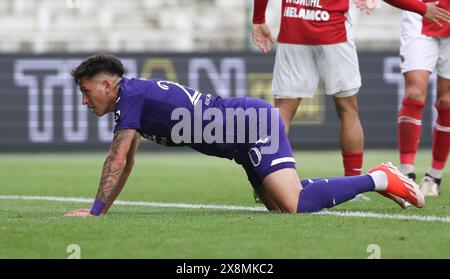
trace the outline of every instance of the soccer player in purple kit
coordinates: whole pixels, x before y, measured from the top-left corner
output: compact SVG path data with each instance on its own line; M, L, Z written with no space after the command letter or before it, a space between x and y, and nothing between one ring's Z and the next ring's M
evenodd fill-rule
M402 205L402 198L421 209L425 203L423 195L415 183L403 175L389 163L382 163L365 174L359 176L307 179L300 180L296 171L294 158L278 111L265 101L253 98L225 98L203 94L196 90L173 82L155 79L145 80L123 78L124 68L120 60L111 55L97 54L86 59L71 73L83 96L83 103L99 117L114 111L115 119L114 138L104 164L97 194L91 209L81 209L68 212L65 216L96 216L107 213L109 209L123 188L133 168L135 155L139 147L141 136L167 146L185 145L207 155L231 159L242 165L251 184L268 210L293 213L314 212L331 207L352 199L358 194L371 191L376 191ZM214 130L214 136L208 136L207 129ZM228 112L234 112L230 118Z

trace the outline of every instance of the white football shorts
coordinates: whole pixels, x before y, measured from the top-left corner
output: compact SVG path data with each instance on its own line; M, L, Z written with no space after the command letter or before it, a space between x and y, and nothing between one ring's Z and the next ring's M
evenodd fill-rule
M313 98L314 94L318 88L319 80L323 86L324 94L336 96L337 97L346 97L354 95L358 92L361 85L361 79L356 48L352 39L347 42L329 45L315 45L279 44L276 53L272 85L275 98Z
M446 79L450 79L450 38L439 38L429 37L422 34L421 33L422 20L420 16L410 13L403 13L400 53L400 62L401 72L404 73L414 70L425 70L431 72L436 71L438 75Z

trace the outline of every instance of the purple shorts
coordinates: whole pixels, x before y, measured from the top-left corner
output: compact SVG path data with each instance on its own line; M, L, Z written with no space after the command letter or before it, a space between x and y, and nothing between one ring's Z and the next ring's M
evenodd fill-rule
M267 117L258 117L258 125L266 124L258 127L264 127L267 131L266 135L259 138L254 142L243 144L239 146L238 152L234 158L237 163L242 165L246 172L249 180L253 188L259 193L263 194L262 181L266 176L278 170L286 168L291 168L295 169L295 160L285 131L285 127L281 118L276 109L270 104L263 100L254 98L246 98L245 108L254 108L257 110L262 108L271 110Z

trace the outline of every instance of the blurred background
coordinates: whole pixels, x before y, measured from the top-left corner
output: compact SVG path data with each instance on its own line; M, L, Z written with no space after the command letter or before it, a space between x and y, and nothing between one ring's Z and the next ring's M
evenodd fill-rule
M172 80L199 89L203 92L227 97L238 96L253 96L272 101L271 82L275 51L267 55L261 54L251 43L252 0L49 0L0 0L0 71L2 82L0 90L0 151L31 151L96 149L107 146L112 137L112 116L97 119L81 105L81 95L69 76L70 71L83 59L96 52L109 52L117 55L123 60L129 76L147 78L154 77ZM403 91L403 78L399 71L398 53L402 11L381 2L379 7L369 15L357 11L352 2L350 14L353 21L354 33L358 49L363 83L360 93L361 118L365 131L367 147L396 148L396 114ZM332 99L323 95L319 90L315 98L302 102L290 133L290 139L293 147L338 149L339 126ZM281 12L281 0L270 0L266 15L273 37L277 36ZM429 104L424 113L422 145L430 146L432 125L435 113ZM430 99L434 98L435 80L430 81Z
M0 52L11 53L93 52L97 51L124 52L141 52L156 51L188 52L233 51L253 50L250 39L251 16L253 11L253 0L81 0L0 0ZM354 23L354 32L359 47L363 49L398 49L399 43L401 11L391 7L383 2L370 16L358 11L352 3L351 16ZM281 0L270 0L267 11L267 21L271 28L274 36L277 36L281 13Z

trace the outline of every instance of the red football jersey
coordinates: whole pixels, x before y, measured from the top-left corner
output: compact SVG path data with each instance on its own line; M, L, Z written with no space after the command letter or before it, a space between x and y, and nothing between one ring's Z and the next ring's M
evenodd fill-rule
M347 28L346 27L347 13L349 9L349 0L283 0L282 5L282 14L280 30L278 40L280 43L303 44L311 45L332 44L344 42L348 40Z
M422 34L433 37L450 37L450 23L442 21L440 21L443 25L443 27L440 27L431 21L424 18L422 20ZM438 6L447 10L448 11L450 11L450 0L439 0L439 4ZM437 0L425 0L422 2L434 2Z
M348 13L350 0L282 0L282 15L278 42L282 43L297 44L314 45L333 44L345 42L351 38L350 29L350 22L348 17ZM383 0L396 7L409 10L421 14L425 13L426 9L425 4L417 0ZM253 20L253 24L260 24L265 22L265 12L268 0L254 0L255 7L254 11Z

